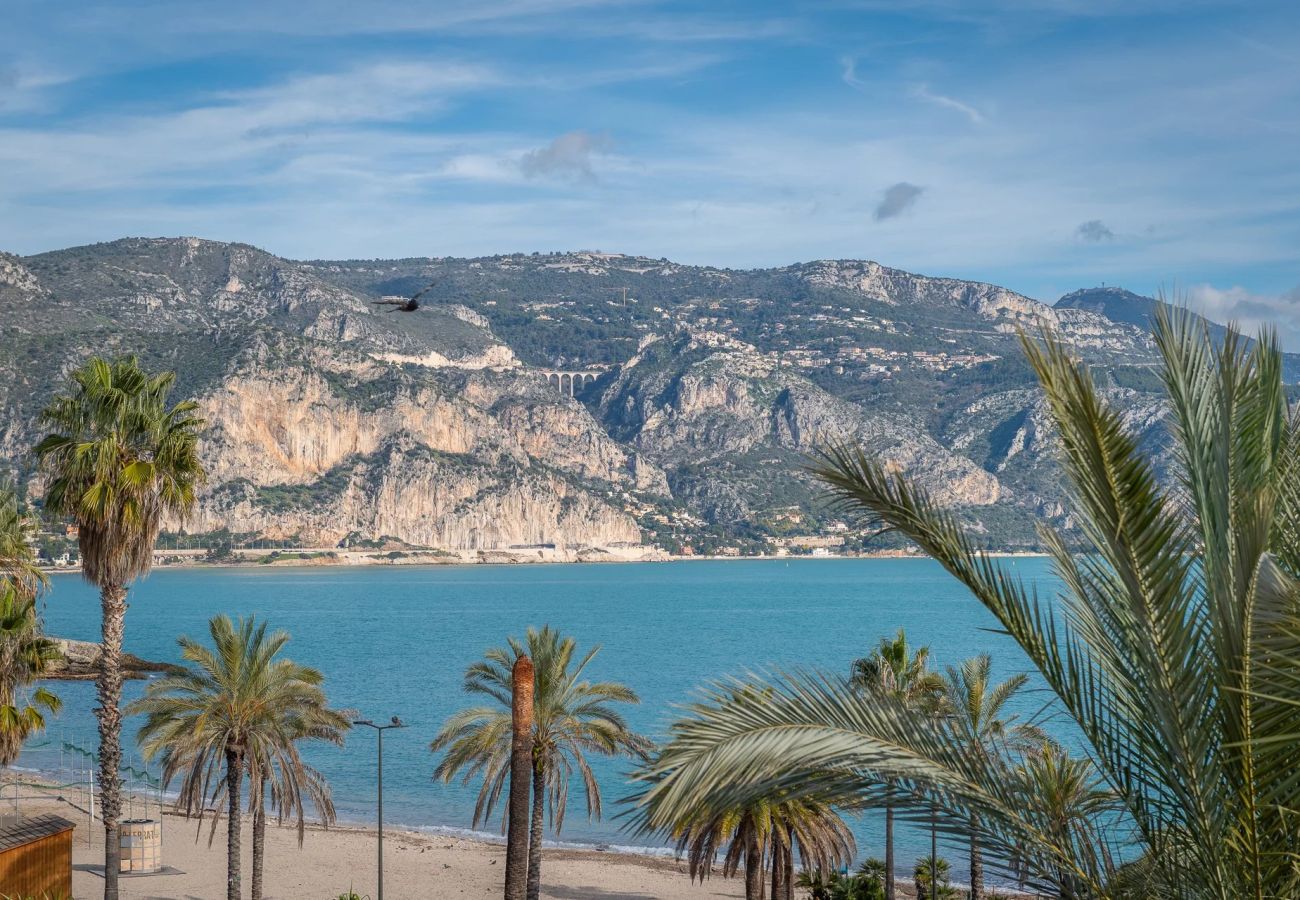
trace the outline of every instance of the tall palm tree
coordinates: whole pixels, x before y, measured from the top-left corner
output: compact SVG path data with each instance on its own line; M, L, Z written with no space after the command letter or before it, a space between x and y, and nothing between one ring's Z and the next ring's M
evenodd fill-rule
M934 714L942 703L944 688L943 676L929 669L929 647L911 648L904 630L900 628L893 640L883 638L871 654L853 661L850 671L850 684L874 696L892 696L906 707L924 715ZM895 900L895 802L887 793L885 800L885 868L884 887L886 900Z
M948 666L945 673L944 711L971 752L985 755L990 761L1019 756L1040 748L1049 742L1047 736L1039 726L1007 711L1007 706L1029 681L1023 672L996 684L991 681L992 660L990 655L982 654L965 660L959 667ZM970 900L980 900L983 896L983 866L980 846L973 826L969 847Z
M254 784L305 777L297 748L306 721L323 721L331 732L347 728L346 717L328 710L320 672L278 656L290 637L285 631L267 634L267 625L250 618L234 622L224 614L209 621L211 648L185 636L178 640L186 668L149 684L143 697L128 706L128 714L146 715L137 737L146 760L161 759L164 784L180 777L177 804L188 814L203 815L207 805L224 798L227 808L228 900L240 900L241 873L240 842L241 784L246 771Z
M120 859L118 820L121 809L121 730L122 644L128 584L151 569L153 548L163 515L184 515L193 505L195 488L204 475L197 453L197 436L202 424L191 401L167 405L175 374L148 375L132 356L109 361L96 357L72 374L72 391L55 396L40 417L50 431L34 449L48 477L45 506L49 513L70 517L77 525L83 577L100 589L102 613L102 650L98 686L99 755L105 846L105 900L117 900Z
M61 707L61 700L45 687L37 687L27 697L22 696L26 688L43 674L49 664L61 656L56 643L43 635L36 609L36 599L25 593L13 582L0 577L0 768L11 766L17 758L28 736L45 729L45 713L57 713Z
M703 802L738 804L776 789L847 799L870 791L875 778L888 775L937 805L948 833L958 835L977 822L981 844L1005 858L1017 857L1031 883L1074 899L1119 897L1118 866L1109 844L1119 835L1142 855L1152 895L1196 900L1285 897L1300 894L1293 824L1300 819L1300 546L1300 429L1287 408L1276 336L1268 332L1248 343L1233 331L1215 339L1185 313L1165 307L1158 311L1154 332L1168 404L1173 456L1171 480L1163 484L1120 410L1099 394L1087 367L1052 332L1023 342L1055 423L1076 536L1067 537L1044 525L1040 532L1062 586L1048 603L979 547L976 538L905 476L857 449L830 450L817 471L846 505L905 535L961 581L1023 650L1073 723L1106 793L1123 808L1124 820L1084 841L1062 833L1045 786L1031 775L1045 757L1029 756L1019 775L969 752L949 720L919 721L893 704L865 704L852 691L824 677L783 677L765 711L719 707L708 728L663 757L662 778L642 802L652 819L664 821Z
M492 649L466 670L464 691L491 699L495 704L466 709L449 718L430 746L433 753L445 753L433 776L447 782L462 774L466 783L481 775L482 783L472 820L476 827L490 817L510 774L512 670L516 658L530 657L534 666L532 788L527 896L533 900L540 894L541 839L546 815L557 832L562 828L567 805L570 778L577 772L582 782L588 815L599 818L602 812L601 791L587 760L588 754L644 756L651 744L631 730L615 704L640 702L633 690L617 682L589 682L582 676L600 649L595 646L575 662L576 641L547 626L539 631L529 627L524 643L510 637L507 647Z

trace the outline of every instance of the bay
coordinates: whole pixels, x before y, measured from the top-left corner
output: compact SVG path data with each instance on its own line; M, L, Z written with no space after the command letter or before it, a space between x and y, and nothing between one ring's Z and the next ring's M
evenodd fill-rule
M429 743L448 715L474 702L460 690L464 669L487 649L532 626L551 625L577 638L581 650L598 643L602 649L588 672L593 679L623 681L639 693L643 703L627 711L632 726L655 740L664 736L675 709L706 681L753 671L818 668L839 672L902 627L915 644L928 644L939 667L981 652L992 653L998 678L1027 669L1027 660L986 611L935 562L923 559L807 559L511 566L173 569L157 571L131 589L125 649L147 659L177 660L177 635L205 638L212 615L255 616L292 633L287 655L323 670L331 703L382 722L397 714L411 726L385 736L385 824L415 828L470 828L476 786L435 784ZM372 731L357 729L342 748L313 748L308 758L328 776L343 821L374 822L375 742ZM618 800L628 794L627 761L601 761L596 766L607 810L602 821L587 820L575 782L562 841L644 846L621 830ZM100 607L95 590L73 574L55 576L43 611L49 633L97 641ZM26 753L20 765L54 768L59 741L95 746L93 683L58 684L66 706L41 747ZM852 820L861 856L884 856L880 817L868 814ZM1054 587L1045 560L1020 557L1003 562L1044 591ZM929 851L928 835L903 831L897 853L901 870ZM1019 712L1033 715L1047 700L1037 689L1021 698ZM955 876L965 872L961 848L948 849ZM132 751L137 722L127 721L123 746ZM127 698L139 695L142 682L129 682Z

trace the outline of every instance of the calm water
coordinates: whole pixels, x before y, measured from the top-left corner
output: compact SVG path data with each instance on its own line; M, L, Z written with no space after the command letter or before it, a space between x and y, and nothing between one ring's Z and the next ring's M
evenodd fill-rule
M627 715L634 727L653 737L662 736L675 704L706 680L755 668L819 666L839 671L902 626L914 642L929 644L939 665L991 651L1001 676L1026 668L1023 656L978 603L934 562L916 559L865 560L737 561L594 565L171 570L157 572L131 590L125 649L149 659L175 660L178 634L206 638L206 621L217 612L260 616L293 635L288 654L325 671L331 701L380 721L398 714L412 726L385 738L385 822L416 827L470 827L474 789L433 783L429 743L446 716L469 702L461 690L462 673L483 651L532 625L550 624L577 638L582 649L596 642L603 648L589 671L593 678L622 680L640 693L642 704ZM310 755L331 781L341 818L373 822L375 739L370 731L351 735L344 749L326 748ZM77 576L56 576L45 614L50 633L88 640L98 639L99 608L97 594ZM93 745L93 684L59 685L66 706L50 733ZM633 844L614 821L590 822L583 815L576 782L562 840ZM626 763L599 766L607 813L618 809ZM855 822L861 856L883 855L880 823L870 815ZM928 852L928 837L908 833L900 837L900 866ZM1043 560L1019 559L1004 562L1045 585L1049 577ZM29 754L26 765L51 766L51 752ZM1024 699L1023 708L1036 711L1045 700L1039 693ZM960 852L948 851L955 876L963 871ZM128 722L125 745L132 747L136 723ZM128 698L139 694L140 682L128 683Z

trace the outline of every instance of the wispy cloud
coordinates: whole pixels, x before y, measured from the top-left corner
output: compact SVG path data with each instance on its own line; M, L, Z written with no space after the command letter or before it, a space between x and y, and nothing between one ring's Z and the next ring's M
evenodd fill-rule
M1115 236L1114 232L1103 222L1097 218L1081 223L1076 230L1076 236L1085 242L1096 243L1113 240Z
M899 182L886 189L882 198L874 211L873 216L876 221L881 221L897 217L912 207L923 193L925 188L906 182Z
M940 94L932 91L927 84L922 83L913 86L911 93L916 98L935 105L961 113L973 124L980 125L986 121L985 116L976 108L966 103L946 95Z
M859 78L857 71L857 59L852 56L846 55L841 57L840 61L841 69L841 78L844 83L853 88L859 90L866 87L866 82Z
M1214 321L1235 324L1249 335L1264 327L1275 328L1285 349L1300 352L1300 286L1279 294L1264 294L1252 292L1240 286L1218 288L1210 284L1197 284L1187 290L1185 299L1189 307Z

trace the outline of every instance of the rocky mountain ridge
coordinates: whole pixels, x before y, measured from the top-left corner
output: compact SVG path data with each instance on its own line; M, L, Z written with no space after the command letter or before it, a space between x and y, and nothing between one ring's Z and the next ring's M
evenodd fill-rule
M211 478L187 529L329 546L361 542L452 549L629 546L762 549L823 533L859 540L854 527L827 511L804 469L809 455L832 441L861 442L912 474L1002 547L1029 547L1039 518L1066 523L1042 405L1020 353L1018 334L1049 326L1091 364L1145 439L1160 447L1163 414L1151 373L1155 349L1143 328L1105 309L1049 306L994 285L915 275L872 262L827 260L745 272L591 251L493 257L293 262L244 245L180 238L124 240L26 257L0 256L0 460L20 481L29 478L37 413L73 366L92 353L135 352L150 366L176 369L179 391L198 399L209 425L201 450ZM379 296L411 293L433 283L415 314L372 304ZM546 371L602 372L573 391L547 382Z

